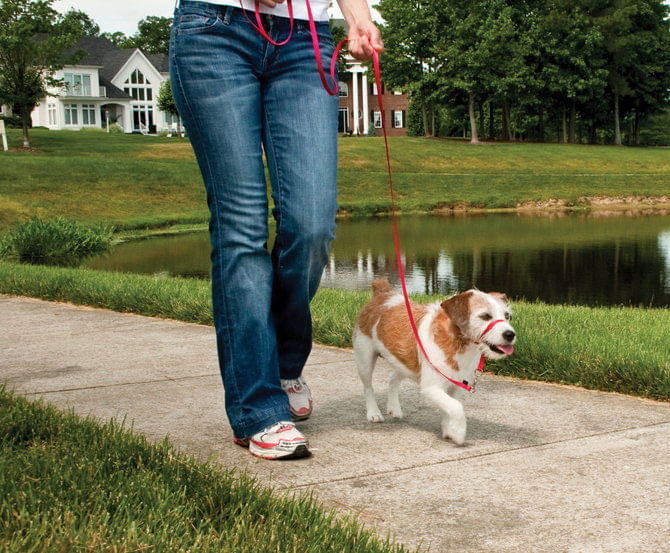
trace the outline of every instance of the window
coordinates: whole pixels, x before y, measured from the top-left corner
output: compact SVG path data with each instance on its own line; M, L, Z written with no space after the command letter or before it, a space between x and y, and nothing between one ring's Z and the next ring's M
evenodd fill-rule
M66 125L77 125L78 121L77 104L64 104L64 121Z
M393 120L393 127L396 128L403 128L405 125L405 112L401 110L395 110L392 112Z
M96 123L95 111L95 106L91 104L83 104L82 107L82 121L83 125L95 125Z
M133 98L137 102L153 102L153 90L150 82L137 68L124 83L124 92ZM147 124L146 122L142 123L139 117L134 120L137 123L134 128L139 129L140 122L143 126Z
M379 94L378 93L376 82L372 82L370 86L370 94L375 96ZM383 83L382 82L381 94L383 95L385 91L385 87Z
M133 130L139 131L143 133L153 131L154 122L153 111L153 106L144 104L132 104L133 122Z
M398 90L394 90L393 93L393 95L402 95L403 93L403 92Z
M70 96L91 96L91 80L90 75L84 74L68 73L64 73L64 81L66 89L66 94Z
M372 117L375 129L376 128L382 128L382 120L381 111L373 111L373 115Z
M56 126L57 124L57 112L56 105L54 104L48 104L48 116L49 126Z
M347 83L340 81L339 83L338 81L339 96L342 97L347 97L348 95L348 87Z

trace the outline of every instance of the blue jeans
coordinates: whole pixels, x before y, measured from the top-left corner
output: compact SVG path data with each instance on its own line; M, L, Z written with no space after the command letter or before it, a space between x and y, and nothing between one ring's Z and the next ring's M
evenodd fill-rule
M334 234L336 206L337 141L338 98L327 95L318 75L307 21L295 21L293 38L285 46L273 47L251 27L240 8L184 0L176 10L170 46L170 75L175 101L189 135L204 180L211 217L213 308L220 368L224 385L227 416L237 438L245 438L281 420L290 420L288 401L279 380L299 377L311 349L312 326L309 306L319 284ZM272 213L276 221L276 237L272 252L267 251L269 212L263 153L266 157L274 203ZM285 39L289 29L288 19L263 15L264 27L276 42ZM327 23L316 23L324 66L328 68L334 48Z

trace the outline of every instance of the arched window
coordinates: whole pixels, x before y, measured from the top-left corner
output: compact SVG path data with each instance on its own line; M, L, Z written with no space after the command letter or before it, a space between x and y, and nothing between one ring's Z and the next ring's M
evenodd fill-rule
M348 95L348 84L342 81L338 81L339 96L343 97L347 97Z
M130 77L125 82L124 87L124 91L137 101L153 101L153 93L150 81L137 69L132 72Z

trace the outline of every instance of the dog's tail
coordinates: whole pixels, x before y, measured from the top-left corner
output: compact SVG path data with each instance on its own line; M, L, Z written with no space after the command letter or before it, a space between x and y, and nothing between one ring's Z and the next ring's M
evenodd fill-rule
M373 296L380 294L385 294L393 292L393 288L389 282L386 278L376 278L372 284Z

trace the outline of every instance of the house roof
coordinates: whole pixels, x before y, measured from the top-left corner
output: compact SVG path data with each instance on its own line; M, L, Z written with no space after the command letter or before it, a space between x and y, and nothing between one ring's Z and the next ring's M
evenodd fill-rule
M115 98L128 99L131 97L122 90L111 83L111 81L107 80L104 76L100 75L100 86L106 87L106 92L105 96L108 98Z
M135 48L125 49L120 48L107 38L91 36L84 36L71 48L63 52L63 57L68 57L79 50L83 50L87 53L84 58L78 62L78 65L91 65L101 67L100 74L102 78L111 84L111 81L136 50ZM160 73L165 73L169 72L169 61L168 56L161 54L144 55Z

